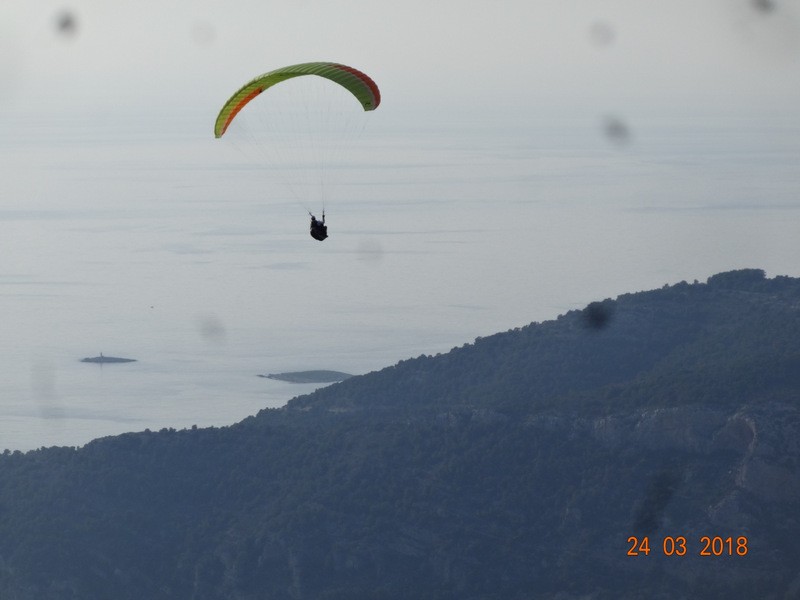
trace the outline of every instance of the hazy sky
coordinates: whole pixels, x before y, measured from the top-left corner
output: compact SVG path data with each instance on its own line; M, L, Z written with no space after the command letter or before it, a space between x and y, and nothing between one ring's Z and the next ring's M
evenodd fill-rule
M800 57L800 4L795 0L679 0L642 2L635 0L507 0L503 2L459 0L387 2L327 1L202 0L161 2L150 0L107 2L98 0L48 1L5 0L0 8L0 64L7 110L26 110L42 104L44 110L71 109L90 112L133 106L143 110L174 111L180 106L213 113L227 92L257 73L285 64L326 59L357 65L380 81L389 110L419 108L432 115L446 111L472 109L533 112L563 107L630 111L671 107L713 110L795 108L800 100L797 74Z

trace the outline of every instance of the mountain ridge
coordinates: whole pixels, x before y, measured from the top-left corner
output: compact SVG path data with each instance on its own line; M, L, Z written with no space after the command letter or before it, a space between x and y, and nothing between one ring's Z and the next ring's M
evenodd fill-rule
M711 276L706 283L680 283L657 290L621 295L617 299L591 303L586 309L570 311L554 320L537 323L476 339L474 343L454 348L448 353L405 360L379 371L293 399L286 408L307 410L325 402L343 402L342 394L351 387L364 385L367 380L398 375L396 383L409 395L414 393L415 384L429 383L450 363L457 361L468 362L470 368L462 368L462 376L448 379L464 397L477 400L480 388L502 379L517 379L530 385L526 389L517 391L528 401L532 390L535 397L553 395L552 372L562 379L569 376L575 391L629 382L631 377L669 358L669 350L695 342L709 322L718 328L714 338L692 351L695 359L698 352L727 352L733 340L725 339L725 321L732 318L730 303L738 305L738 319L743 310L768 298L786 320L797 321L800 311L796 296L800 291L799 281L786 277L767 278L761 269L744 269ZM659 327L653 328L648 321L652 299L662 303ZM586 363L571 365L571 371L558 370L557 360L566 353ZM599 327L593 326L588 313L598 307L607 315L608 322ZM492 347L506 344L506 362L497 362ZM686 301L691 300L699 303L692 313L686 313ZM759 335L760 322L750 325L749 335ZM627 344L622 358L609 352ZM448 392L439 388L439 400L446 404ZM395 403L397 396L383 396L383 404ZM794 354L788 361L788 367L800 366ZM714 304L715 310L711 312L710 303L718 301L725 297L727 304ZM552 342L543 349L541 339L548 335ZM790 347L792 342L787 333L781 340ZM524 346L528 351L513 354L515 349ZM415 371L403 382L407 371ZM561 391L555 395L561 399L565 394ZM800 332L794 322L792 331ZM360 408L374 408L374 403ZM534 382L540 389L531 390ZM668 309L666 299L674 305ZM414 409L425 408L417 404Z
M324 598L517 599L792 598L800 591L797 573L800 490L800 361L800 278L769 278L759 269L716 274L704 283L685 283L600 301L552 320L481 338L441 355L419 357L300 396L279 409L266 409L230 427L133 433L96 440L81 448L52 448L0 456L0 596L22 600L90 598L249 600ZM731 540L731 552L702 556L703 538ZM668 538L685 540L686 556L666 555ZM629 555L647 537L650 554Z

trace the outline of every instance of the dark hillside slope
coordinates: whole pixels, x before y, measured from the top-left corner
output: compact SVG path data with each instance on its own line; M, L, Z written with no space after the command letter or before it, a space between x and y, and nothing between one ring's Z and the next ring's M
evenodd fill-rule
M444 355L422 356L291 401L290 409L357 410L388 410L393 414L446 409L488 409L516 415L551 409L577 409L601 414L622 408L686 404L701 401L736 404L737 400L725 392L731 385L744 386L761 394L786 388L796 389L800 382L800 281L785 277L765 279L763 271L754 269L720 274L710 278L707 284L679 284L658 290L625 295L589 306L600 307L608 317L603 327L592 327L587 310L570 312L551 322L538 323L479 339ZM654 398L651 385L665 386Z
M137 433L97 440L80 449L56 448L0 456L0 597L19 600L106 599L483 599L800 598L800 517L800 279L766 279L760 270L719 274L704 284L680 284L659 290L622 296L547 322L492 336L437 357L422 357L297 398L284 409L264 411L232 427ZM629 556L631 536L649 541L650 553ZM685 539L686 555L665 555L671 541Z

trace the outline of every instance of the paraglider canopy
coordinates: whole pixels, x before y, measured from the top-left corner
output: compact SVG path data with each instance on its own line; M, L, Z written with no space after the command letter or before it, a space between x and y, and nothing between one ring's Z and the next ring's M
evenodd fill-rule
M247 83L234 94L223 106L217 118L214 131L216 138L220 138L236 116L250 101L269 88L278 83L295 77L307 75L316 75L337 83L349 91L361 104L365 111L374 110L380 103L380 92L376 84L369 76L358 70L342 64L327 62L311 62L289 66L274 70L259 76Z
M256 148L270 154L269 159L278 176L283 178L291 194L311 215L310 235L321 242L328 237L325 221L325 174L332 158L338 158L356 123L349 120L351 113L358 114L350 98L353 97L365 111L373 111L381 102L380 90L371 78L355 68L333 62L310 62L283 67L258 76L240 88L225 102L216 119L214 128L215 138L222 138L239 113L255 98L280 82L308 75L318 76L304 79L302 83L283 86L267 95L269 111L248 111L244 117L239 117L232 133L227 136L235 144L243 139L253 141ZM321 98L313 94L301 94L296 97L283 96L282 92L304 91L317 82L326 89L321 103L314 103ZM263 123L269 136L254 135L262 130L247 123L251 117L267 117ZM309 208L320 204L323 210L321 222L316 219ZM329 94L343 102L341 107L331 100ZM335 125L334 135L328 134L328 124ZM318 193L321 203L308 201Z

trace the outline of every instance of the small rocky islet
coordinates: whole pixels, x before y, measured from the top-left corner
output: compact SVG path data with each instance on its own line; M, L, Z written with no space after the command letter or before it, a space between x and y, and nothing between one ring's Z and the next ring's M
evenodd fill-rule
M100 355L95 357L89 357L81 359L80 362L89 363L103 364L112 363L125 363L136 362L136 359L124 358L119 357L105 356L100 352Z
M325 370L308 370L310 371L289 372L264 375L258 375L259 377L293 383L331 383L340 382L353 376L347 373L337 371Z

